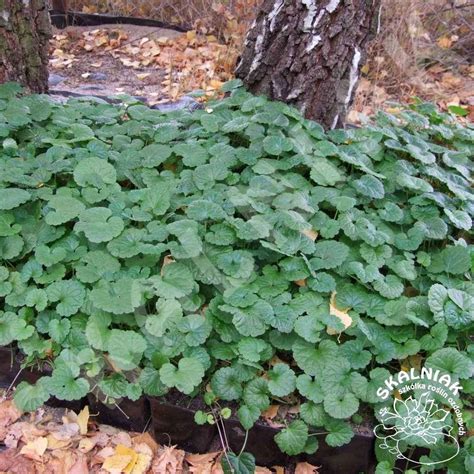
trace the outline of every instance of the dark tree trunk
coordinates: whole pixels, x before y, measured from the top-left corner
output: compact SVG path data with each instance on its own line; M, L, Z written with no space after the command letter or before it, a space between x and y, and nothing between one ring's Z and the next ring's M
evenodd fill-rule
M68 9L68 4L67 0L52 0L52 6L53 10L60 12L66 12Z
M15 81L25 86L29 91L43 93L48 91L48 42L51 32L47 4L48 0L0 0L0 82Z
M247 36L242 56L235 73L251 92L264 95L296 106L306 117L317 121L328 129L342 126L349 106L353 98L361 67L364 62L367 43L376 29L380 0L265 0L261 9Z

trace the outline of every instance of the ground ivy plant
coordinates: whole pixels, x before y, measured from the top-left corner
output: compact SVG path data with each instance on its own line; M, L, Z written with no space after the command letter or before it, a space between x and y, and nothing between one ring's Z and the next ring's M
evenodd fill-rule
M224 87L229 96L194 112L180 111L164 114L132 101L116 106L99 101L75 99L61 106L44 96L25 96L14 83L0 87L0 345L16 344L25 356L25 365L46 359L54 370L35 384L21 383L14 394L19 406L30 411L52 396L66 400L80 399L93 390L107 400L165 395L172 388L192 397L200 394L218 403L237 402L236 414L247 430L272 403L300 405L299 412L275 438L282 451L291 455L317 450L314 428L322 430L326 443L337 448L353 438L352 423L378 407L377 386L414 356L425 365L448 372L464 386L464 418L472 430L474 425L470 417L474 347L468 338L474 321L474 288L470 275L473 251L469 243L474 196L470 176L474 146L474 130L422 103L392 115L381 113L363 128L326 132L316 123L306 120L292 107L253 96L231 81ZM473 451L469 446L452 462L473 464ZM384 459L380 466L390 470L394 460ZM196 421L205 422L205 412Z

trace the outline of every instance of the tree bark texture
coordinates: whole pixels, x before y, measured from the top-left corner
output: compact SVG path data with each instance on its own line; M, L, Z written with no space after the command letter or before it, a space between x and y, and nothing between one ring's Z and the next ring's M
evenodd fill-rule
M361 67L364 63L367 43L375 32L379 10L380 0L265 0L261 9L247 36L242 56L236 70L236 76L242 79L245 85L251 92L264 95L296 106L306 117L320 122L327 130L343 126L345 117L354 95Z
M52 0L52 6L53 10L64 13L67 12L68 8L68 5L67 0Z
M32 92L45 93L48 89L48 43L51 33L47 0L0 0L0 82L13 81L19 82Z

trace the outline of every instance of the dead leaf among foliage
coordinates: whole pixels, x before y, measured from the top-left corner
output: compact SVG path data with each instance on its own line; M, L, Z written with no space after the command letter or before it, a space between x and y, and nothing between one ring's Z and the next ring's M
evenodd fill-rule
M306 462L300 462L302 463L298 463L295 469L295 474L316 474L320 471L318 471L319 468L310 464Z
M348 312L350 308L342 309L342 310L336 307L336 302L335 300L336 296L336 292L333 292L331 296L329 309L330 315L334 316L340 320L344 327L344 330L350 327L352 323L353 319L349 316ZM327 334L334 335L339 333L342 331L336 331L335 329L328 327L327 330Z
M223 472L220 462L222 453L218 452L211 452L213 453L199 454L187 454L185 459L189 465L189 472L193 474L222 474Z

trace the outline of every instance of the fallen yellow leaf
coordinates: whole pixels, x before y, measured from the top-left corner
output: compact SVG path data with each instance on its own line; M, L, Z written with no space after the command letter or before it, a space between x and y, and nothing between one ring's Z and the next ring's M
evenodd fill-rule
M191 31L186 32L186 36L188 41L191 41L195 39L196 37L196 32L195 30L191 30Z
M131 472L131 474L145 474L148 470L151 464L152 458L152 456L146 454L140 453L137 455L137 459L135 464Z
M63 449L71 445L71 440L63 439L59 439L54 436L55 435L49 434L47 437L48 443L47 450L52 450Z
M22 454L26 457L36 460L41 460L41 458L44 454L48 446L48 439L45 437L39 437L29 442L21 449L20 454Z
M115 453L117 455L123 456L127 456L131 457L129 462L123 470L124 474L130 474L132 471L138 459L138 453L132 449L124 445L120 444L116 446Z
M89 407L85 406L78 415L77 417L77 421L76 421L79 426L81 435L86 435L88 430L89 412Z
M348 314L349 308L342 310L338 309L335 305L335 298L337 293L334 291L331 296L330 303L330 314L336 317L341 321L344 326L344 329L347 329L352 323L352 318ZM338 331L332 328L328 327L326 332L330 335L334 335L338 334L343 331Z
M112 474L119 474L123 472L132 460L132 457L128 455L123 455L115 454L107 458L106 458L101 468Z

